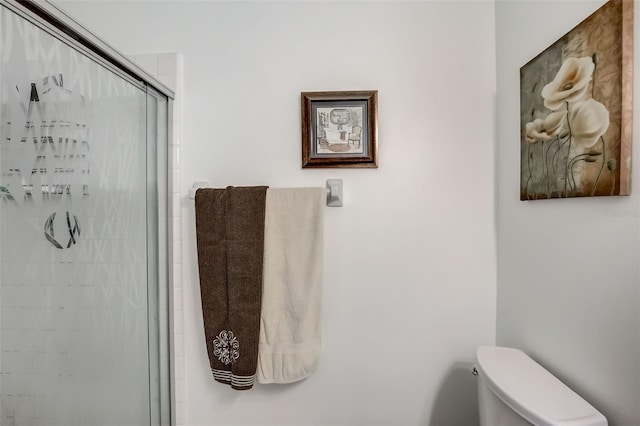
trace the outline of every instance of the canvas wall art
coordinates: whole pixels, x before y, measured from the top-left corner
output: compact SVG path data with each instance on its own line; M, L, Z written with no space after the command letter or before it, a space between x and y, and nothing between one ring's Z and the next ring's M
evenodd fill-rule
M611 0L520 69L521 135L521 155L520 196L521 200L620 195L630 195L631 185L633 12L633 1Z

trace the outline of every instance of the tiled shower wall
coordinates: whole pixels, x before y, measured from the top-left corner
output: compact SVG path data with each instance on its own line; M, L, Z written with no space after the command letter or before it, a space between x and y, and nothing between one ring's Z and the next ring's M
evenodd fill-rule
M170 218L172 225L171 233L173 246L171 252L172 261L171 265L173 292L173 362L174 369L173 376L176 426L185 426L185 388L184 344L183 323L183 301L181 243L181 206L180 155L181 128L182 68L182 57L176 53L161 53L159 54L140 54L129 56L131 60L175 92L172 123L173 131L169 157L171 177L169 184L171 195Z

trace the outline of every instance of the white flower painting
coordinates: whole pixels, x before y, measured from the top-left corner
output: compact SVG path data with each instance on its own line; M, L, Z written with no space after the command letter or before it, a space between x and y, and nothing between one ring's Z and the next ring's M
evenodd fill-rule
M630 192L631 114L632 103L630 86L632 78L631 63L632 46L625 42L625 34L632 33L632 16L625 2L609 2L521 69L521 199L525 200L610 195L626 195Z
M551 110L557 110L562 108L565 103L570 103L585 97L595 68L595 65L591 57L575 58L571 57L564 61L554 80L545 86L542 90L541 94L544 99L544 105Z

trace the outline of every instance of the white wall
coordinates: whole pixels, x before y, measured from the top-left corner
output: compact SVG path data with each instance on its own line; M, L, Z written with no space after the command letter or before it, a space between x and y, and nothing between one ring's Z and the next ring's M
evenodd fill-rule
M639 318L639 297L640 275L638 260L640 253L638 175L636 163L633 179L635 187L632 196L526 202L519 201L520 129L519 68L563 35L600 6L603 2L570 1L556 2L527 1L511 2L496 2L496 20L498 99L498 260L498 307L497 344L515 346L525 350L603 412L613 426L640 425ZM634 134L638 135L639 114L634 114ZM636 58L638 58L638 36L640 29L636 21ZM634 94L637 100L640 83L636 78Z
M477 422L475 380L469 371L476 346L495 342L496 254L494 220L494 165L495 27L493 2L60 2L70 13L124 53L180 51L184 62L183 127L180 160L184 195L194 180L207 179L217 185L323 186L327 178L343 178L345 187L345 207L326 210L323 353L318 371L302 383L285 386L261 386L240 394L212 381L202 334L192 202L184 197L182 207L186 404L180 421L189 425L271 424L276 425L471 425ZM379 168L375 170L302 170L300 164L300 91L379 89Z

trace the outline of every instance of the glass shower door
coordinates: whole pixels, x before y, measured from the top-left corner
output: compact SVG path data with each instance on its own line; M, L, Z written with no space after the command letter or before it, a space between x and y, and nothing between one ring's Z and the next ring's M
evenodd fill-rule
M168 361L160 359L159 347L167 343L157 322L164 312L157 304L167 293L159 290L159 281L167 276L158 260L167 250L158 246L160 229L158 185L159 172L156 140L146 141L150 127L147 122L147 89L119 75L6 8L0 8L0 421L3 425L56 426L118 426L160 424L161 385L167 387L166 372L160 371Z

